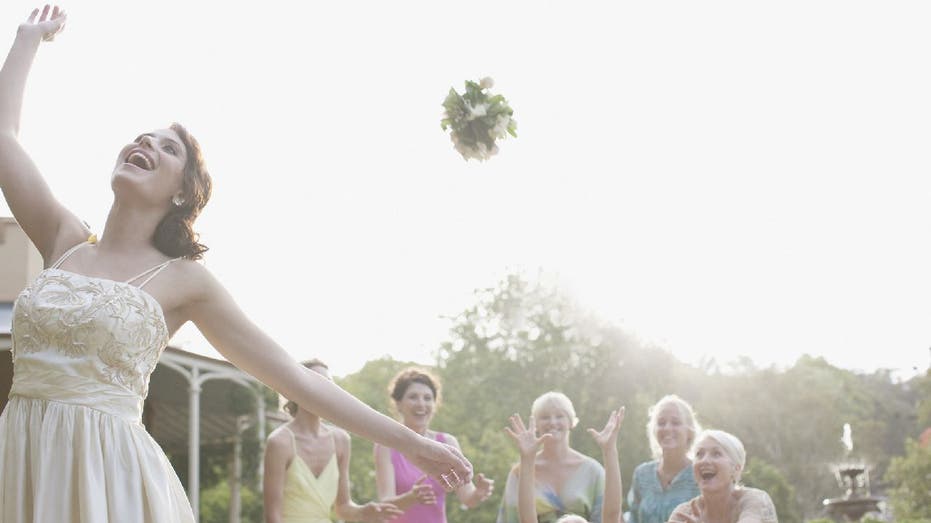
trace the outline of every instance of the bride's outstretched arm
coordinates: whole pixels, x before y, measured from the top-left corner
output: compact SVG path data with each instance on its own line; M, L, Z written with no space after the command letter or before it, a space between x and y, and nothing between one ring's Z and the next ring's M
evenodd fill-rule
M463 481L472 481L472 466L457 449L421 436L394 420L376 411L322 376L303 367L259 328L250 321L223 287L207 270L198 264L192 262L184 265L190 276L187 280L197 291L189 298L183 316L191 319L213 346L231 362L307 410L369 440L397 449L425 472L443 483L439 476L454 470Z

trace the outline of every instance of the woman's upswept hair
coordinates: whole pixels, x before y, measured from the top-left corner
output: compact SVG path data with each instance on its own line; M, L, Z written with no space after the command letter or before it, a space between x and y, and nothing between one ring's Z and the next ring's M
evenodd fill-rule
M438 410L440 404L441 384L439 378L424 369L416 367L411 367L402 370L392 379L388 387L389 396L397 403L402 400L408 388L414 383L419 383L429 388L433 394L435 405Z
M663 397L649 409L648 414L649 418L646 427L648 438L650 444L652 456L656 459L662 457L662 449L656 437L657 419L661 410L668 405L672 405L676 407L689 434L686 445L690 448L696 440L696 436L702 429L698 422L694 411L690 404L675 394L671 394Z
M182 188L182 205L173 205L157 226L154 234L153 243L158 250L169 257L184 257L194 260L200 259L209 248L199 242L199 235L193 231L193 223L203 209L210 197L212 189L212 180L206 168L199 142L179 123L172 123L170 128L179 135L186 150L187 158L183 171Z

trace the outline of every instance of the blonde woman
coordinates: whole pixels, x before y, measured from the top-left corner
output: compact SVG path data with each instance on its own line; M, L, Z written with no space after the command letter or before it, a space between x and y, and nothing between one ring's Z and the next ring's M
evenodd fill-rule
M700 495L689 501L681 504L674 510L669 519L669 523L778 523L774 505L769 495L763 490L740 486L741 475L745 466L746 454L743 444L735 435L719 430L706 430L699 435L695 443L693 473L700 490Z
M529 426L525 427L520 415L516 414L510 417L510 426L505 429L517 446L520 454L520 461L518 473L518 514L520 523L537 523L541 520L537 512L536 479L536 457L545 441L552 437L548 432L538 436L534 417L530 417ZM611 413L604 428L600 431L590 428L588 431L601 449L605 471L605 477L603 497L603 507L600 520L592 523L619 523L621 512L622 485L618 459L617 438L624 415L624 406ZM559 516L555 523L590 523L587 519L577 514L570 513Z
M578 423L574 407L566 394L551 391L543 394L533 402L531 412L534 422L534 434L539 436L540 450L529 456L523 456L528 449L519 443L522 455L521 463L527 467L528 458L532 457L534 481L533 488L536 519L541 523L553 523L563 516L573 514L587 522L617 521L609 514L607 520L603 519L603 511L608 510L620 513L620 498L610 506L605 505L606 479L605 468L595 460L570 447L570 432ZM521 496L521 477L523 466L516 466L509 473L496 523L522 523L520 503L522 497L525 501L528 496ZM517 432L516 427L511 430Z
M693 409L689 403L675 395L666 395L649 409L646 430L654 460L639 465L635 470L628 495L630 511L630 523L665 523L676 506L698 495L699 490L691 469L690 449L701 429Z

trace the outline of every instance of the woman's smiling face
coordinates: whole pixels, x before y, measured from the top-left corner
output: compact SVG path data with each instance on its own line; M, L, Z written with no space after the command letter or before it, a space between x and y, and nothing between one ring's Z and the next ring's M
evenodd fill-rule
M412 381L405 391L401 399L396 402L397 408L405 423L408 427L426 429L429 425L435 412L436 399L431 388L422 383Z
M711 437L705 437L696 445L693 469L695 479L702 492L712 492L732 488L736 483L740 467L733 461L720 443Z

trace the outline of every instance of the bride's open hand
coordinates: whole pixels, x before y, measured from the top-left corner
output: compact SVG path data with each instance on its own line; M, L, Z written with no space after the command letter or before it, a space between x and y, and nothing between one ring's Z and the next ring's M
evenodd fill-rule
M464 484L472 481L473 472L471 463L466 459L458 449L450 445L423 437L418 443L417 447L411 451L404 453L410 461L428 475L433 478L448 491L452 491Z
M32 11L26 22L22 23L19 27L18 34L23 35L36 35L46 41L52 41L64 28L67 17L64 11L57 6L53 8L47 3L41 10L37 8Z

